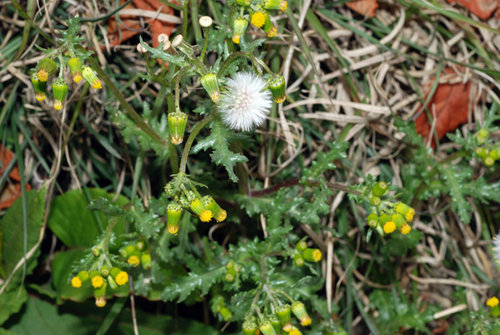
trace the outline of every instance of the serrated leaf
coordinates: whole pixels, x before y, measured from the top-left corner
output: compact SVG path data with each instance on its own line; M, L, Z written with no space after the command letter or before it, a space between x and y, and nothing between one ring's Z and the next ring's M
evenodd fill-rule
M111 105L107 105L114 124L119 127L121 133L127 143L132 143L136 140L138 141L140 146L144 151L153 150L160 158L164 159L168 158L169 154L168 147L154 140L146 133L136 125L136 123L125 114ZM158 119L153 118L152 112L148 105L144 103L142 116L147 124L161 137L167 139L169 139L168 126L167 114L162 114L160 118Z
M110 216L117 216L122 215L126 212L122 208L114 203L113 203L108 199L103 197L99 197L99 198L92 200L88 206L89 209L94 211L98 211Z
M440 169L443 174L444 180L448 187L451 198L451 205L453 210L457 212L460 218L464 223L468 224L472 217L468 214L474 210L471 205L465 198L465 194L464 193L465 189L463 186L467 184L467 180L471 178L471 172L466 169L460 171L454 167L448 166L450 167L441 167Z
M226 169L230 178L233 182L237 182L238 178L233 170L235 165L238 163L249 161L246 157L240 154L230 151L228 147L229 145L229 141L232 137L232 132L224 125L220 119L216 119L212 123L210 135L204 139L198 142L196 146L192 149L194 153L211 148L214 151L210 155L213 162L217 165L223 165Z
M185 277L179 281L174 283L171 285L166 287L161 296L164 301L168 301L176 299L178 302L182 302L196 290L200 290L202 296L207 294L211 286L217 282L225 272L225 267L221 267L213 270L199 273L191 272Z

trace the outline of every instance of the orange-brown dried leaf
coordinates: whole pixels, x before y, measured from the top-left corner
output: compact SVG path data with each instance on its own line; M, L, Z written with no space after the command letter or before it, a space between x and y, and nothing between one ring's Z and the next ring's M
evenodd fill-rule
M485 20L489 18L498 7L500 10L500 0L446 0L451 4L458 3L466 8L481 19Z
M434 94L427 105L432 118L436 118L435 129L438 139L442 139L447 132L454 131L460 125L467 122L470 107L471 95L471 81L463 82L459 80L460 77L450 67L444 70L441 80L447 81L439 83ZM424 110L415 121L416 131L423 136L426 142L431 135L431 124L427 118L427 114ZM433 78L430 83L424 86L425 99L427 99L431 88L436 78ZM430 145L435 146L434 136Z
M22 194L20 182L20 176L18 167L14 166L9 175L9 179L7 180L6 184L0 191L0 209L4 209L10 207L18 197ZM0 145L0 160L2 163L0 167L0 174L3 174L3 169L7 167L10 163L14 157L14 154L8 149ZM26 190L30 191L31 186L28 184L26 184Z
M121 23L119 29L114 16L111 17L108 23L108 39L111 46L118 45L122 43L143 31L143 27L141 23L141 18L133 15L120 15ZM173 15L174 13L173 9L158 0L134 0L131 4L127 5L124 9L139 9L157 12L159 9L161 13ZM155 48L159 45L157 38L159 34L165 34L170 35L175 25L174 24L155 19L147 18L143 18L151 32L152 36L152 43ZM119 4L125 3L125 0L121 0Z
M378 6L378 4L376 0L354 0L356 1L351 1L345 4L349 7L349 8L364 16L370 17L374 17L375 15L375 10Z

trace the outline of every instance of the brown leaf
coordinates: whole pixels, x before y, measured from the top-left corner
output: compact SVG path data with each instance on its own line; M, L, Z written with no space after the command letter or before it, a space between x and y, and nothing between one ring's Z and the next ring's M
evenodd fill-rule
M11 171L8 179L5 186L0 190L0 209L2 209L10 207L18 197L22 194L20 182L20 177L19 170L16 165ZM2 167L7 167L10 163L13 158L14 158L14 154L8 149L0 145L0 159L2 163L0 167L0 174L4 174L3 173ZM26 184L26 190L30 190L31 186L28 184Z
M349 7L349 8L364 16L370 17L374 17L375 15L375 10L378 6L378 4L376 0L354 0L356 1L351 1L345 4Z
M481 19L485 20L489 18L497 8L500 8L500 0L446 0L451 4L458 3L466 8Z
M132 37L142 32L141 18L133 15L120 15L121 24L119 30L114 16L111 17L108 23L108 37L109 41L112 46L121 44ZM173 15L174 13L172 8L164 4L159 0L134 0L131 4L127 5L124 9L139 9L157 12L161 7L160 13ZM143 18L148 25L152 36L152 43L155 48L159 45L157 37L161 34L165 34L170 35L175 25L173 24L158 20L149 18ZM125 0L121 0L120 4L125 3Z
M460 80L461 77L451 68L446 68L444 71L436 90L429 102L427 106L432 118L436 118L435 123L435 130L439 140L448 132L453 131L461 124L467 122L470 106L471 96L471 92L475 94L476 90L471 90L471 80L464 83ZM415 121L416 131L424 137L425 141L430 137L431 125L428 120L427 114L424 110ZM424 92L427 98L435 78L429 83L424 86ZM434 136L432 139L432 147L435 147Z

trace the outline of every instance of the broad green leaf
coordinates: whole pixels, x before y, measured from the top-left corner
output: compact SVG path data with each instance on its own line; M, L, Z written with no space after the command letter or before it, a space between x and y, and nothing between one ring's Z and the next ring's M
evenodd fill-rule
M213 152L210 156L216 165L223 165L226 169L230 178L233 182L237 182L238 178L233 170L237 163L249 161L246 157L240 154L230 151L228 147L232 134L231 130L221 122L220 118L213 121L211 128L211 134L204 139L198 142L196 146L192 149L194 153L212 148Z
M8 319L10 315L18 312L27 299L27 293L24 287L18 287L10 289L12 290L7 291L0 295L0 326Z
M25 238L27 243L26 248L27 252L36 244L40 237L44 213L44 202L45 190L38 191L33 190L26 193L27 215L27 230L24 229L23 218L22 198L18 198L2 218L0 222L0 229L3 234L3 259L5 271L7 276L13 271L16 265L25 255L25 248L24 244ZM36 264L35 260L38 253L37 251L28 261L28 274Z
M96 239L106 228L108 220L105 214L91 211L88 207L92 200L102 197L111 201L115 195L108 193L102 189L87 189L89 199L83 190L75 190L69 191L53 200L48 220L48 226L54 233L65 245L73 247L88 247L92 246ZM116 234L125 233L125 222L124 218L120 218L113 230ZM118 206L123 206L130 201L126 198L120 195L114 204Z
M77 304L66 304L59 307L34 297L30 297L22 314L18 314L17 319L3 326L7 328L5 335L21 334L26 335L81 335L96 334L104 321L107 313L113 306L107 306L103 309L95 307L92 303ZM149 314L137 309L136 314L139 333L143 335L160 335L164 334L175 335L218 335L218 331L210 326L194 320L179 318L175 319L168 315ZM107 334L134 334L134 326L130 309L126 308L120 314L108 330Z
M80 288L75 288L71 286L70 280L73 273L73 267L86 255L86 251L82 249L75 249L57 253L54 257L51 264L52 270L52 283L58 295L58 299L69 299L75 301L83 301L94 295L93 294L93 290L87 285Z
M26 306L19 318L18 322L10 327L9 330L25 335L65 335L69 334L74 335L85 335L94 333L100 322L98 319L82 318L70 313L59 313L57 306L36 298L30 297L27 302Z

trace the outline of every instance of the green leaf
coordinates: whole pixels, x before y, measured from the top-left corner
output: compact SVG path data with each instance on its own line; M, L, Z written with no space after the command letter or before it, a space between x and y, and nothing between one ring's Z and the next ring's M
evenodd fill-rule
M23 286L18 288L14 288L9 291L5 291L4 293L0 295L0 326L8 319L10 315L18 312L27 299L27 291Z
M246 157L240 154L230 151L228 147L229 143L229 140L235 137L228 127L224 125L220 119L216 119L212 122L211 129L211 134L204 139L198 142L196 146L192 149L194 153L212 148L213 152L210 156L216 165L223 165L226 169L230 178L233 182L237 182L238 178L233 170L237 163L249 161Z
M26 233L23 226L23 213L22 198L18 198L14 203L7 211L0 222L0 229L3 233L3 259L5 271L7 276L11 274L17 264L25 255L25 249L24 245L25 237L27 242L26 251L30 250L37 242L40 237L40 232L42 228L45 200L44 202L45 189L38 191L33 190L26 193L27 217L27 228ZM36 258L38 251L28 261L28 269L27 274L29 274L36 264Z
M77 335L85 335L94 333L98 326L100 320L80 319L79 317L69 313L59 314L57 307L49 303L39 299L31 298L27 301L26 307L20 317L18 322L8 329L23 335L57 335L59 334L64 335L68 334Z
M88 247L92 246L96 239L103 231L106 228L108 219L105 214L97 212L92 212L88 207L91 201L98 198L105 198L111 201L115 196L102 189L87 189L88 195L80 190L72 190L54 199L51 205L51 211L48 220L48 226L54 233L65 245L75 247ZM120 218L112 231L119 235L125 233L125 218ZM118 206L123 206L130 202L128 199L122 196L118 196L117 200L113 203Z
M85 250L76 249L74 250L65 251L57 253L54 257L51 264L52 270L52 283L57 293L59 299L68 299L79 302L84 301L93 295L93 291L89 285L85 285L80 288L75 288L71 286L70 280L73 272L73 268L75 264L84 258L86 254Z
M150 150L154 150L155 152L160 158L165 159L169 157L169 151L167 147L157 141L151 140L151 136L138 127L137 124L124 113L111 105L107 105L108 109L112 118L113 122L120 130L126 143L130 144L137 140L141 148L145 151ZM167 139L169 138L167 114L163 113L159 120L153 117L153 112L146 103L144 103L142 116L147 124L161 137Z
M197 289L201 290L201 295L206 295L212 285L222 277L225 271L225 267L221 267L214 269L199 273L191 272L185 277L179 281L174 283L171 285L166 287L162 294L162 299L165 301L173 300L177 298L179 303L183 301Z

